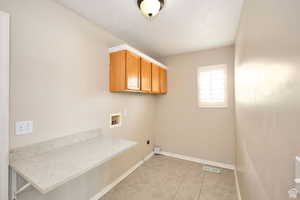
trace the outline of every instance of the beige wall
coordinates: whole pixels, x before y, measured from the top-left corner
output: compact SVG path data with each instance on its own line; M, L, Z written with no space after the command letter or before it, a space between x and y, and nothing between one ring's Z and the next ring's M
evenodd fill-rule
M32 189L23 193L19 196L20 200L87 200L109 183L139 161L151 151L152 145L145 145L148 138L154 143L154 138L153 134L157 134L156 142L163 147L163 150L209 160L233 164L234 160L233 89L233 55L234 47L230 47L169 57L165 59L166 64L170 66L169 77L169 94L165 96L158 96L130 94L113 94L108 91L108 47L122 43L121 41L90 22L50 0L1 0L0 9L11 14L11 67L10 148L15 148L90 129L101 128L105 134L110 134L117 137L135 140L139 143L137 147L55 190L44 196ZM229 73L229 107L225 109L201 109L197 107L196 72L197 67L224 63L228 65ZM21 120L34 120L34 131L32 135L18 136L14 134L14 123ZM127 111L122 128L110 129L108 124L109 112L123 112Z
M158 97L155 115L156 117L155 130L156 144L161 146L163 151L181 154L218 162L222 162L230 164L234 164L234 151L235 147L234 124L233 87L233 75L234 47L230 46L223 48L184 54L168 57L164 59L165 64L169 67L168 76L169 92L167 95ZM217 65L220 64L228 64L229 87L228 91L229 95L229 107L224 109L216 108L198 108L197 95L196 73L198 66Z
M104 133L137 141L139 145L134 149L96 169L44 196L35 191L26 192L20 195L19 200L35 200L39 199L56 200L86 200L102 189L105 185L113 180L130 167L139 161L151 151L151 145L146 145L147 138L153 140L151 128L153 112L155 104L153 96L130 94L113 94L108 92L108 47L121 43L121 41L98 27L52 1L46 0L0 0L0 9L11 14L11 93L10 100L11 104L10 111L10 149L90 129L102 128ZM34 120L34 131L32 135L24 136L14 136L14 123L20 120ZM124 119L122 128L110 129L108 122L110 112L122 112L126 108L127 114Z
M288 199L287 191L294 186L293 182L294 174L294 157L300 155L300 136L299 132L300 128L299 118L300 114L300 44L299 36L300 32L299 20L300 16L300 2L293 0L246 0L236 45L236 110L237 132L237 163L239 180L242 192L243 200L284 200Z

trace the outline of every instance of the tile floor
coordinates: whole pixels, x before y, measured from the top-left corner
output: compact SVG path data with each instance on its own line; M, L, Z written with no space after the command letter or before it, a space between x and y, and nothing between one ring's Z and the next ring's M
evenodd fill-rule
M119 184L99 200L237 200L236 189L235 185L234 172L231 170L222 169L220 174L208 172L202 170L203 165L196 163L163 156L154 156L149 160L147 161Z

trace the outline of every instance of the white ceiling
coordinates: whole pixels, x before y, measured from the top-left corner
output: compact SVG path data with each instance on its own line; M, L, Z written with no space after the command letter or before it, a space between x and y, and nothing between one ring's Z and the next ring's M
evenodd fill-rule
M127 42L131 45L155 57L162 57L187 52L224 46L233 44L237 30L243 0L167 0L164 8L160 14L156 18L151 21L148 20L140 14L135 0L55 0L72 9L81 15L95 22L114 35Z

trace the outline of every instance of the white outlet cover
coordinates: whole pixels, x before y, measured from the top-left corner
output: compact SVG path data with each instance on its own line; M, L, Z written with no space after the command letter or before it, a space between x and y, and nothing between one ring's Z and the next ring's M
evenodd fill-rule
M33 121L18 121L20 122L16 122L16 124L15 131L16 135L22 135L31 134L33 131Z
M300 191L300 158L298 155L295 160L295 180L296 190Z
M289 190L288 193L290 199L296 199L298 196L298 192L296 188L293 188Z

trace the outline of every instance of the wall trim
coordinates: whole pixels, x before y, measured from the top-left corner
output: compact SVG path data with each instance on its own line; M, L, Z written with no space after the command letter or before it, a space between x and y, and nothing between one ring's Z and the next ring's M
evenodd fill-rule
M163 151L159 153L162 155L163 155L176 158L185 160L190 161L207 165L209 165L222 168L227 169L235 170L235 166L231 164L228 164L220 162L211 161L194 157L187 156L179 154L168 152Z
M8 178L9 170L9 112L9 34L10 18L9 14L4 12L0 11L0 111L1 109L0 116L0 133L1 131L0 138L0 195L0 199L8 199L9 187L8 189L9 181L9 176Z
M157 65L158 65L163 68L168 69L165 65L161 63L147 55L136 49L132 47L127 44L121 44L123 45L116 46L109 48L109 53L111 53L123 50L127 50L132 52L149 61Z
M234 170L234 172L236 187L237 192L238 200L242 200L240 190L239 184L238 180L236 167L233 165L219 162L211 161L203 159L187 156L169 152L162 151L160 154L166 156L185 160L203 164L209 165L226 169ZM128 176L132 173L146 161L150 159L154 154L152 151L151 153L147 155L144 159L140 161L127 171L114 181L110 184L104 187L101 191L91 198L89 199L92 200L98 200L111 190L118 184Z
M98 200L111 190L118 184L133 172L139 167L146 161L150 159L154 154L152 151L151 153L147 155L144 159L140 161L127 171L110 184L106 186L98 193L91 198L89 199L92 200Z
M236 186L237 196L238 196L238 200L242 200L241 194L240 187L238 179L237 169L235 169L234 172Z
M235 166L233 165L219 162L211 161L203 159L187 156L174 153L162 151L160 154L163 155L176 158L185 160L190 161L207 165L209 165L222 168L229 169L234 171L235 181L236 188L238 200L242 200L241 195L238 178L237 174L237 170Z
M154 152L152 152L146 156L143 160L143 162L144 162L150 159L154 154Z

